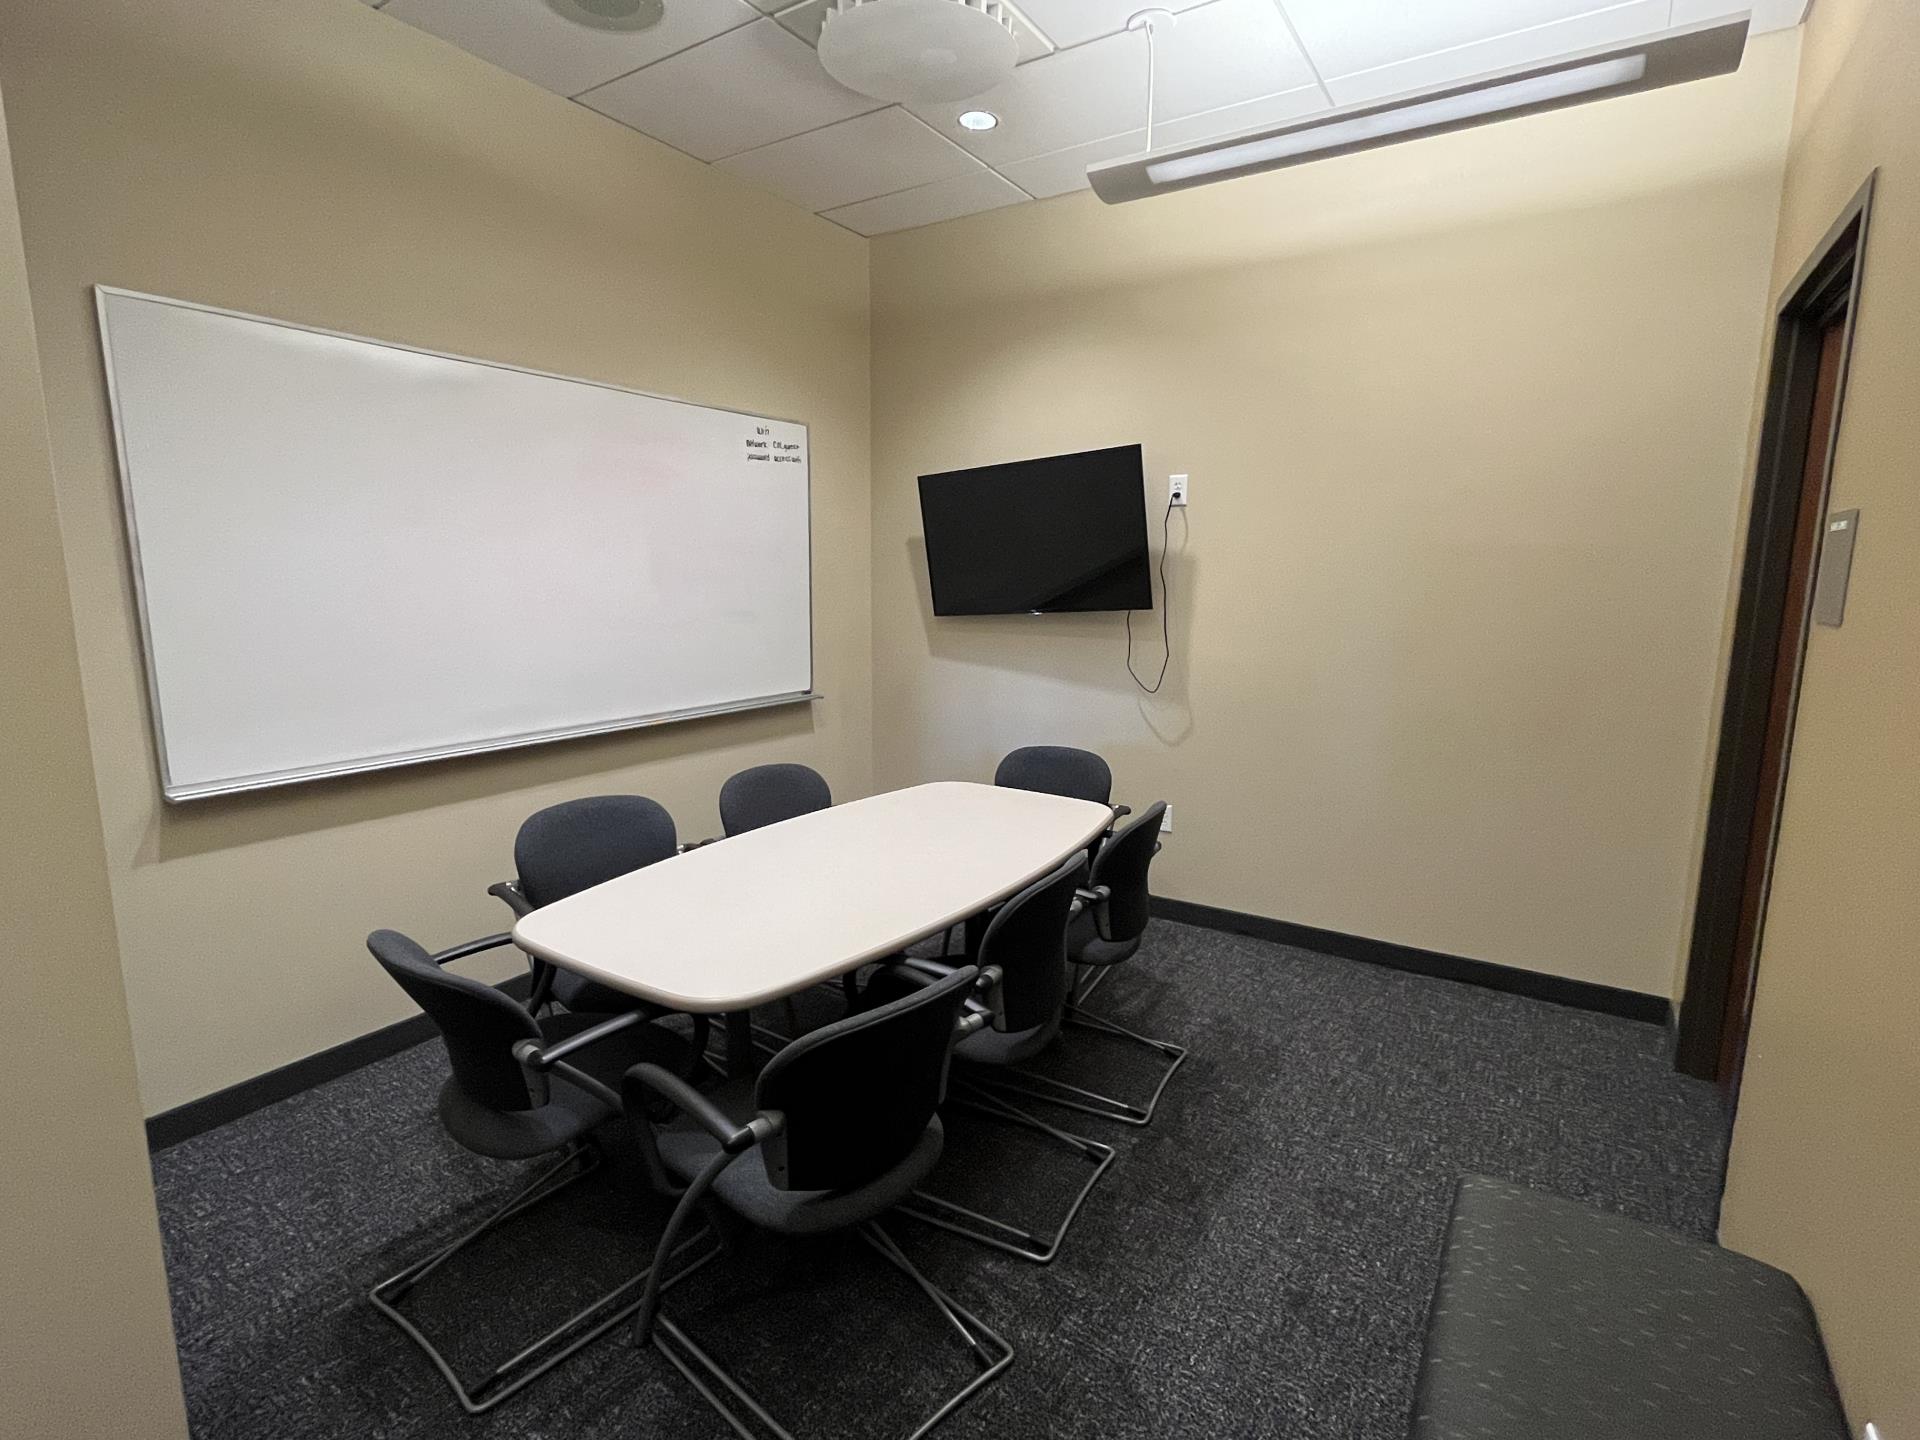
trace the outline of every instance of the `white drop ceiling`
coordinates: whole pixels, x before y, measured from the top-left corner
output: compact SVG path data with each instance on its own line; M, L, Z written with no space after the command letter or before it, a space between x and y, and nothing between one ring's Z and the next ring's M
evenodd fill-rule
M590 29L564 19L541 0L367 0L374 8L863 235L905 229L1086 187L1086 167L1145 149L1147 41L1124 28L1130 15L1152 4L1180 12L1157 43L1155 147L1183 145L1652 35L1742 9L1746 0L1008 0L1020 41L1020 62L1009 81L965 102L900 107L840 87L821 68L814 50L825 0L666 0L666 18L648 31L621 34ZM1752 0L1754 33L1799 24L1809 0ZM1001 123L986 132L963 130L957 116L966 109L988 109Z

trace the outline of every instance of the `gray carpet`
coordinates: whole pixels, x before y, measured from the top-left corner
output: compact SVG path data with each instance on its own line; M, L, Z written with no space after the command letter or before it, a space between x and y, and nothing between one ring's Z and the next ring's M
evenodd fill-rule
M1152 1128L1140 1131L1051 1110L1047 1116L1119 1145L1121 1154L1052 1267L1033 1267L898 1217L888 1229L921 1266L1015 1344L1015 1367L938 1432L945 1437L1281 1437L1386 1440L1402 1437L1451 1186L1463 1170L1502 1176L1705 1237L1713 1233L1727 1134L1713 1089L1672 1074L1658 1028L1159 921L1140 956L1097 996L1093 1009L1192 1046ZM467 1419L420 1355L364 1301L366 1287L458 1233L516 1185L517 1168L471 1157L443 1136L433 1113L445 1055L434 1041L156 1155L155 1167L190 1414L200 1440L320 1437L724 1437L730 1434L659 1355L610 1337L486 1417ZM801 1439L900 1435L971 1373L949 1330L908 1284L857 1241L761 1239L716 1262L670 1295L669 1312L739 1375ZM619 1162L437 1274L410 1305L469 1372L486 1368L643 1264L665 1214ZM1082 1175L1074 1158L1016 1130L957 1115L936 1188L1038 1223ZM1075 1031L1056 1072L1136 1093L1147 1072L1133 1050Z

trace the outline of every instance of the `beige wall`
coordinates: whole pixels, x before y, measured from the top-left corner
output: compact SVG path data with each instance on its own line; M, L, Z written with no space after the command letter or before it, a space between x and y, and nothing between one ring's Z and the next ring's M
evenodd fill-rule
M1122 800L1172 800L1177 826L1156 873L1156 889L1192 900L1662 995L1669 991L1695 864L1696 816L1796 65L1796 34L1758 38L1737 76L1111 209L1084 194L876 240L874 247L874 620L877 783L987 774L1005 748L1047 739L1091 746L1113 758ZM914 476L922 472L1133 440L1144 442L1155 537L1169 471L1192 473L1194 504L1172 527L1174 664L1163 695L1148 700L1128 681L1119 616L936 620L929 614ZM1159 626L1146 622L1138 656L1153 671Z
M1914 939L1920 932L1920 727L1920 260L1920 7L1908 0L1818 0L1809 25L1773 275L1782 290L1871 170L1880 168L1850 375L1835 457L1832 508L1860 507L1861 527L1844 627L1811 631L1759 973L1755 1012L1722 1218L1723 1241L1792 1270L1808 1290L1821 1316L1853 1423L1877 1422L1888 1440L1920 1435L1920 986Z
M349 0L107 0L80 7L9 0L0 5L0 79L10 117L110 870L146 1107L161 1110L404 1016L413 1008L363 952L366 931L392 924L435 946L498 929L506 913L483 889L509 871L512 831L533 808L574 794L633 789L661 798L689 834L712 834L716 786L736 767L780 757L813 763L844 793L864 792L870 776L867 250L865 242ZM818 687L829 697L811 710L764 712L171 810L157 796L89 287L98 281L810 421L812 425Z
M0 466L4 466L6 524L0 526L0 573L6 577L6 622L0 626L0 734L6 738L6 763L0 766L0 825L10 840L0 880L0 902L8 919L7 999L12 1014L28 1018L0 1049L0 1216L0 1274L6 1314L0 1320L0 1437L185 1436L186 1429L151 1182L148 1172L85 715L6 131L0 119Z

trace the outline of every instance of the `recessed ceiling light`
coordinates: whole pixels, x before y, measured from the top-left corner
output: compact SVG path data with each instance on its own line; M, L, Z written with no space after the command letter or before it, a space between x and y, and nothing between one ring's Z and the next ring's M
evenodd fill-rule
M961 127L971 131L987 131L996 128L1000 120L995 114L982 110L969 110L959 114L958 121Z
M600 30L623 32L643 30L659 22L664 13L664 0L547 0L549 7L565 18L581 25Z

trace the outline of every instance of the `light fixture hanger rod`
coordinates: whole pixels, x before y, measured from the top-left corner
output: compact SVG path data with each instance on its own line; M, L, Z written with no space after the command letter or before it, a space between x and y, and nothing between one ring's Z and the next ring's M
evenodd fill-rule
M1135 13L1127 20L1128 32L1144 32L1146 37L1148 66L1147 87L1146 153L1152 153L1155 119L1155 100L1156 70L1155 39L1160 30L1170 30L1176 22L1174 11L1164 8L1152 8Z

